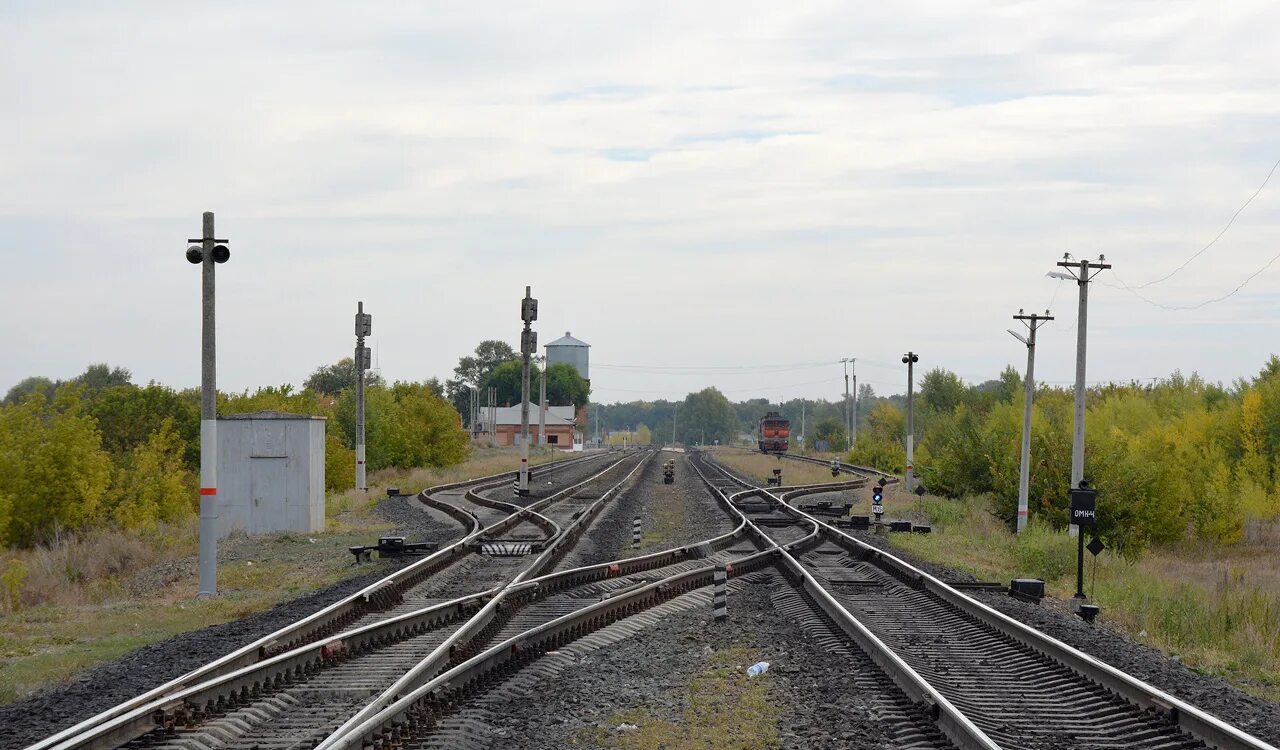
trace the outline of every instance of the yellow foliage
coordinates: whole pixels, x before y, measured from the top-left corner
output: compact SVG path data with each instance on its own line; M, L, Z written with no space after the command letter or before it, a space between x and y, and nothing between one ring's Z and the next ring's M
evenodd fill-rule
M40 393L18 404L0 407L0 493L9 499L8 520L0 534L7 543L26 547L61 530L84 528L99 516L102 502L111 483L112 468L109 456L102 450L100 434L93 418L83 413L79 387L65 386L58 390L51 404Z
M196 479L183 463L185 444L178 435L171 420L166 419L148 439L129 453L115 472L115 478L107 502L110 519L126 528L153 529L161 522L178 521L193 514L196 509Z

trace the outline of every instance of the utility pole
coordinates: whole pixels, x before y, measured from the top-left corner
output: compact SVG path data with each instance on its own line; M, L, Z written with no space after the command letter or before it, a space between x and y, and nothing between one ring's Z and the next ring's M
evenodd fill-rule
M849 379L848 364L852 359L843 357L840 361L844 367L844 381L845 389L844 406L846 434L846 443L851 447L850 405L849 388Z
M906 452L907 456L906 469L906 489L909 493L914 491L914 472L913 459L914 437L913 404L913 366L919 360L918 356L914 352L909 352L902 357L902 362L908 366L907 428L906 433Z
M368 489L366 477L365 407L365 373L371 362L370 351L364 344L365 337L371 335L371 315L363 312L363 302L359 300L355 323L356 346L355 351L355 363L357 383L357 403L356 424L357 428L356 449L356 461L357 465L356 488L363 491Z
M1105 263L1105 255L1100 255L1097 263L1085 259L1078 261L1072 260L1069 253L1056 265L1066 269L1066 274L1058 273L1054 277L1075 279L1079 288L1079 307L1077 329L1077 343L1074 426L1072 455L1071 488L1077 488L1084 477L1085 384L1088 286L1092 279L1103 270L1110 269L1112 265ZM1079 532L1079 527L1071 523L1069 527L1070 536L1076 536Z
M539 423L539 445L546 444L546 412L547 408L546 387L547 374L546 371L546 358L542 357L540 360L541 367L540 372L540 400Z
M530 375L531 356L537 350L537 335L531 328L531 323L537 320L537 300L531 297L531 287L526 286L526 294L522 302L521 318L524 324L521 340L522 362L521 446L521 460L519 473L518 494L526 497L529 493L528 472L529 468L528 464Z
M228 240L216 238L213 212L204 212L202 219L202 238L188 239L188 243L200 243L187 247L186 258L191 264L202 264L202 339L200 453L200 508L198 565L199 571L198 596L214 596L217 592L217 536L218 532L217 479L216 341L215 316L215 263L225 263L229 258Z
M802 412L801 429L800 433L805 444L807 445L808 441L807 442L806 423L806 400L802 399Z
M856 375L856 358L850 358L850 366L852 377L852 411L850 439L850 450L856 447L858 423L858 389Z
M1028 521L1031 430L1032 408L1034 392L1034 364L1036 333L1039 327L1054 319L1047 309L1044 315L1031 314L1026 316L1021 308L1013 318L1022 322L1029 329L1029 337L1024 337L1013 329L1008 332L1027 346L1028 355L1025 382L1023 431L1021 448L1019 492L1016 530L1019 535L1024 531Z
M676 427L678 415L678 406L679 402L674 402L673 416L672 439L672 446L675 447L676 443Z

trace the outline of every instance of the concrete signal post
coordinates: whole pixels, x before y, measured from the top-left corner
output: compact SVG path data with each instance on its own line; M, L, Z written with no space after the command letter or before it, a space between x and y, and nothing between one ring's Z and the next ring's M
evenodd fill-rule
M1021 535L1027 525L1029 502L1029 476L1032 406L1034 393L1034 364L1036 333L1039 327L1054 319L1047 309L1044 315L1031 314L1027 315L1020 309L1014 319L1022 322L1028 329L1028 337L1009 329L1010 334L1026 345L1028 352L1027 366L1025 380L1024 414L1021 450L1019 491L1016 532Z
M537 320L537 300L531 296L531 287L526 286L526 295L522 301L521 316L524 326L521 337L522 371L521 440L521 457L517 488L517 495L524 496L529 495L529 466L528 462L530 379L530 371L531 357L537 349L537 334L531 328L531 324Z
M914 437L913 404L913 365L919 361L918 355L909 352L902 357L902 362L907 365L908 369L907 425L906 430L906 490L910 492L914 491L914 472L913 459Z
M198 596L216 596L218 515L217 504L217 439L216 372L215 285L215 264L225 263L229 258L228 240L216 238L213 212L204 212L201 238L188 240L191 244L185 252L189 263L202 265L202 342L200 456L200 505L198 565L199 571Z
M356 376L357 397L356 420L357 433L356 442L356 487L360 490L367 490L365 426L365 373L371 366L370 349L364 345L364 338L371 335L371 315L363 312L363 302L359 301L355 318L355 329L356 343L354 361Z

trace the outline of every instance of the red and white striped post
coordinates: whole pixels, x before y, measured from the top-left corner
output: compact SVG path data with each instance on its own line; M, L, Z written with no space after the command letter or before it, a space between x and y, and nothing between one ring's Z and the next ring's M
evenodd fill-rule
M213 212L204 212L201 238L188 240L189 243L201 243L188 248L186 255L189 262L202 264L202 340L200 457L200 511L199 534L199 596L216 596L218 515L217 494L217 424L216 383L215 276L215 263L225 263L229 258L229 250L226 246L227 240L216 240Z

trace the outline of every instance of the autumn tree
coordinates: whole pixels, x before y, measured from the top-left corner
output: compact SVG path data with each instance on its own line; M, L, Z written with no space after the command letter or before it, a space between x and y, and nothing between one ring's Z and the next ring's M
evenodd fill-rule
M357 383L357 372L353 357L345 357L333 364L318 367L303 383L305 389L335 397L347 390L355 387ZM379 387L386 384L379 374L366 371L365 376L366 387Z
M58 389L50 402L40 393L33 394L20 404L0 408L0 495L7 499L7 525L1 532L8 545L29 546L61 530L80 530L98 517L112 478L112 465L107 453L102 450L100 434L92 417L84 413L80 399L83 386L69 385Z

